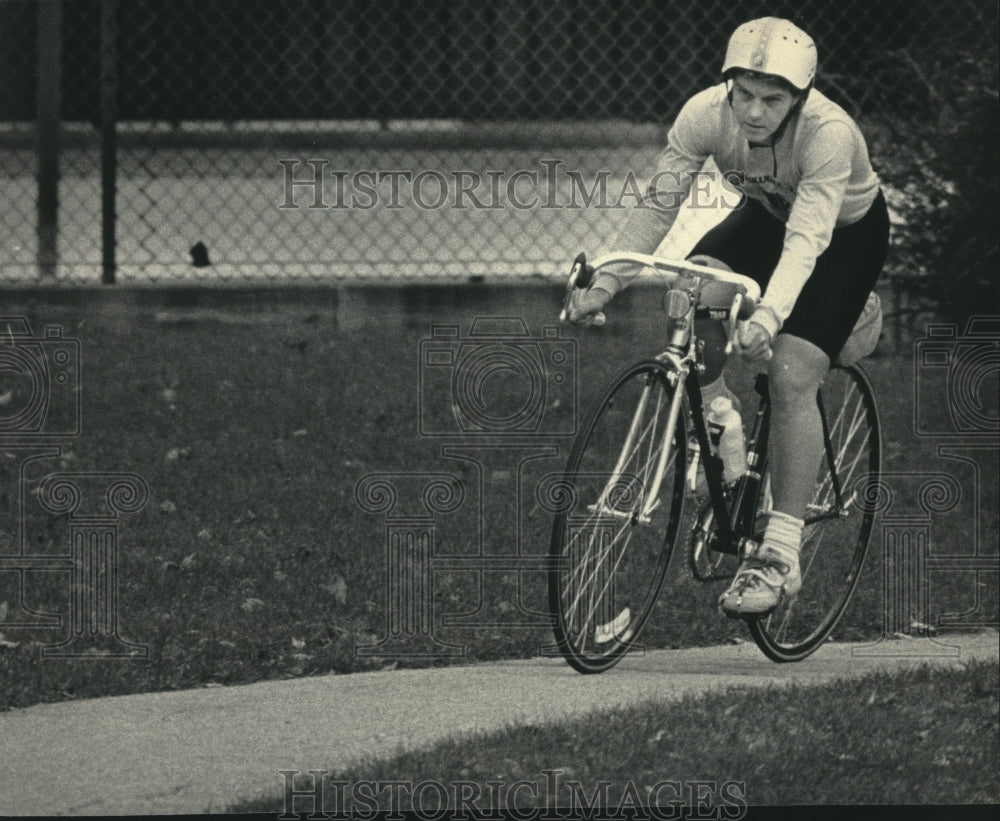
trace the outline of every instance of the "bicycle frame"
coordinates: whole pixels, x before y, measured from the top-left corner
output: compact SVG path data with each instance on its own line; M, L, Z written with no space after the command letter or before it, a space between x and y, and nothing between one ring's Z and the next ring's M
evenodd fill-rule
M598 673L612 666L630 650L654 608L670 566L685 505L685 457L688 447L699 446L709 498L699 500L688 540L688 564L697 582L714 582L733 578L731 556L740 561L759 556L764 525L770 513L768 451L772 406L767 373L759 374L755 387L760 399L747 450L747 468L739 479L727 485L715 428L707 418L702 389L704 344L697 336L695 319L729 319L731 350L738 322L751 314L760 289L744 276L632 253L600 258L591 269L582 253L573 264L562 317L598 325L597 316L580 317L575 289L588 288L593 270L615 262L637 263L673 277L664 304L668 322L666 346L651 362L647 357L620 371L595 404L574 443L565 476L573 508L556 513L550 545L553 567L548 576L550 609L556 615L555 634L561 654L579 673ZM856 586L867 549L874 517L865 478L880 470L879 421L871 386L861 369L850 367L838 369L815 396L822 426L823 462L804 519L815 530L802 538L803 574L818 582L803 595L797 592L766 613L725 613L746 620L754 640L767 657L780 662L801 660L816 650L836 626ZM741 285L745 299L737 294L726 313L728 298L701 292L706 279L719 279ZM576 604L586 594L589 611L581 614ZM581 502L591 513L579 516Z
M673 287L668 293L666 311L670 325L670 336L667 347L656 359L669 368L668 379L675 388L651 484L641 509L635 516L637 523L648 524L659 502L659 492L670 456L685 393L675 389L683 384L696 433L705 461L705 471L716 519L721 524L716 536L727 548L724 552L737 552L740 546L734 545L734 533L740 532L741 519L731 519L726 505L721 462L712 452L703 406L698 374L705 369L700 360L700 347L695 328L695 318L702 286L706 280L722 280L738 285L743 290L736 293L728 312L730 323L727 353L731 350L744 297L751 305L760 297L759 287L755 281L741 275L694 264L676 262L640 254L619 254L600 258L594 262L594 271L604 266L622 262L639 263L660 272L674 274L674 287L683 279L688 280L684 288ZM606 503L622 476L623 468L640 432L639 427L648 403L651 386L645 385L614 469L597 502L589 507L591 511L620 518L634 515L613 508ZM740 503L734 507L734 514L738 515L749 505ZM752 488L752 502L756 503L756 488ZM575 273L571 278L570 289L576 285ZM575 271L583 264L579 258ZM741 489L741 499L747 494Z
M640 423L647 407L652 385L646 384L643 389L627 435L614 469L597 502L588 506L588 510L615 517L628 517L632 515L614 509L607 504L608 497L617 486L622 476L625 464L638 436L641 436ZM659 491L669 458L670 447L668 438L661 445L653 478L653 482L642 508L636 518L639 523L648 524L654 511L659 504ZM673 436L681 408L681 394L676 390L668 412L668 421L665 430L669 438Z

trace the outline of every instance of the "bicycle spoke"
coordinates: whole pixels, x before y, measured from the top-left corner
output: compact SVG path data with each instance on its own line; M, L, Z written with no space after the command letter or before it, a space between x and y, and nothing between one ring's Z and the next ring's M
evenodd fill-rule
M549 575L551 607L557 616L556 637L565 658L581 672L597 672L614 664L629 648L652 609L665 572L679 521L684 453L676 444L682 436L675 432L668 448L665 439L670 421L673 394L660 363L647 363L629 370L617 380L585 420L564 476L572 502L570 509L556 516L550 551L559 558Z
M826 417L826 445L813 500L809 503L800 557L801 588L796 596L782 602L774 612L750 623L751 632L763 651L775 661L794 661L808 656L830 635L847 605L857 583L868 546L874 517L870 508L856 503L860 493L859 484L864 477L877 477L880 464L880 440L878 416L870 386L863 372L858 367L832 370L821 389L822 399L820 405Z
M585 558L577 568L577 573L584 573L586 568L593 567L588 578L572 577L569 589L580 591L572 601L567 604L567 613L572 619L576 620L580 593L587 591L592 599L582 621L588 630L597 609L608 593L613 579L625 557L634 527L639 526L630 520L617 519L618 527L608 545L593 562ZM606 561L613 549L616 549L617 557L607 576L603 587L597 588L596 581L602 563ZM598 533L590 532L590 542L585 553L589 556L595 545ZM641 509L646 497L638 494L635 503L632 507L633 511ZM655 464L660 448L648 454L647 463ZM585 525L597 525L600 515L596 514ZM668 458L668 469L674 464L675 455ZM573 550L571 541L567 550Z
M787 639L789 630L794 621L795 612L798 604L798 596L789 601L783 609L768 617L768 630L777 642L782 643ZM820 530L813 543L808 562L804 566L800 564L800 571L803 585L807 584L807 577L813 582L811 571L815 560L819 554L823 539L826 531ZM805 553L809 537L803 537L802 553ZM773 622L777 616L777 627ZM817 581L822 584L822 579Z
M829 434L834 455L833 460L837 468L836 473L841 493L846 492L854 480L856 472L867 452L870 431L865 421L865 408L861 395L846 393ZM821 515L833 509L836 502L832 470L819 486L814 500L807 505L807 510L814 511ZM859 441L854 440L860 430L863 438ZM845 499L844 508L848 506L849 499ZM845 421L849 415L851 420ZM853 410L848 409L849 404Z

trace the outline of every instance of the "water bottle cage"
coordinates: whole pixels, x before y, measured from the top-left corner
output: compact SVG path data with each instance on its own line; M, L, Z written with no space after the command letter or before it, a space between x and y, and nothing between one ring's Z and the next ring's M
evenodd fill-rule
M717 453L721 440L722 435L724 431L724 426L716 422L706 420L710 442L713 448L714 453Z

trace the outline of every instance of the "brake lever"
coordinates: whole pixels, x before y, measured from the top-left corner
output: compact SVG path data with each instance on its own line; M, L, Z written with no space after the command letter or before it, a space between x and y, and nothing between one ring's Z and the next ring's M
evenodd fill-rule
M586 256L584 252L580 252L575 259L568 280L564 304L559 316L560 323L568 321L573 289L588 289L592 280L592 271L588 271L586 263ZM603 326L607 320L604 312L599 312L594 315L593 324L597 326Z
M727 356L731 353L734 347L738 330L741 324L738 318L743 299L742 293L737 293L733 300L730 315L730 327L725 352ZM773 357L773 349L769 347L767 352L763 359L764 362L769 362Z
M743 297L742 293L737 292L734 297L730 311L729 320L730 324L727 343L725 349L725 355L730 355L733 349L738 329L738 323L739 311L742 304Z

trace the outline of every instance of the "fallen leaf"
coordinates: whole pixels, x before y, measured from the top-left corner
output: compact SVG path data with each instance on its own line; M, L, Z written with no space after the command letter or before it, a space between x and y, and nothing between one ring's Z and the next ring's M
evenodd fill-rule
M159 507L160 511L165 514L172 514L176 512L177 508L176 504L169 500L165 500Z
M347 596L347 584L343 577L338 575L332 583L322 585L322 589L330 593L339 604L345 604Z
M920 635L933 636L937 634L937 629L932 625L925 624L918 621L913 621L910 625L910 630Z

